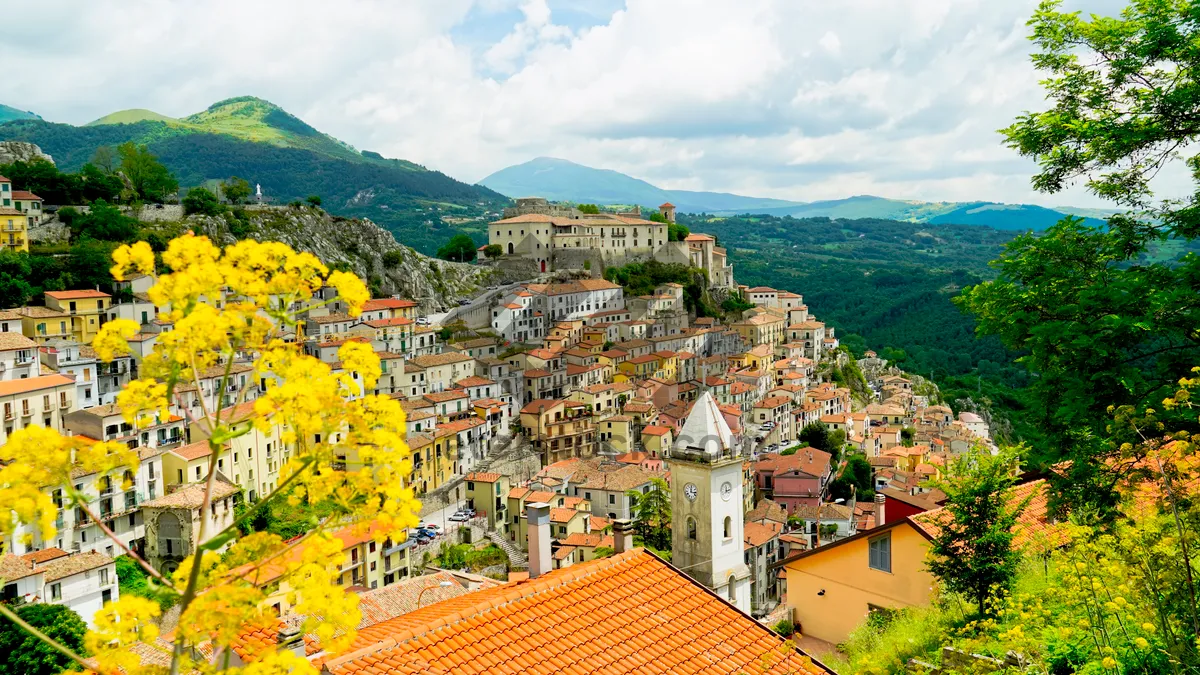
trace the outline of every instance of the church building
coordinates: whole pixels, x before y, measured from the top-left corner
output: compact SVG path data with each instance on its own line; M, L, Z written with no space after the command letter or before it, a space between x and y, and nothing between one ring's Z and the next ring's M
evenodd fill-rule
M745 613L751 610L751 572L744 562L743 543L744 519L743 515L742 458L735 445L733 435L712 394L706 389L697 400L667 458L672 484L672 564L729 601Z

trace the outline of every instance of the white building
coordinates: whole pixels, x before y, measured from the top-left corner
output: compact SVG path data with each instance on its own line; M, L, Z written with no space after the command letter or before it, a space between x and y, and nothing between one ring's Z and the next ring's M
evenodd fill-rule
M40 377L41 373L37 343L18 332L0 332L0 380L15 380ZM21 325L20 320L9 323L19 331Z
M623 289L617 284L601 279L585 279L563 283L543 284L527 284L501 301L492 314L492 328L507 340L518 342L536 342L545 337L550 327L561 321L583 319L599 311L620 310L625 308Z
M76 612L92 629L94 615L104 604L120 599L114 560L110 556L95 552L69 554L61 549L51 548L18 556L9 553L0 559L0 576L5 580L0 599L6 602L17 600L63 605Z

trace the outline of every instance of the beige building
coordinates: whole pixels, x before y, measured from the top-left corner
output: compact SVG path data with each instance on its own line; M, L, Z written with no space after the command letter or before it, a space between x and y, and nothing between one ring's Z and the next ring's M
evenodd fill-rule
M3 410L3 428L0 432L0 445L7 442L9 435L18 429L32 425L64 430L64 416L74 408L76 389L75 380L62 375L55 374L0 382L0 406Z

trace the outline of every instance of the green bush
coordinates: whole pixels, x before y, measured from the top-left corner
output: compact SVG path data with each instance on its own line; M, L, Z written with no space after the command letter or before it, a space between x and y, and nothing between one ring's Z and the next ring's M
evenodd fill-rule
M796 631L793 624L790 620L784 619L773 625L773 630L780 635L784 637L789 637Z
M309 195L305 201L310 205L316 207L320 207L322 204L322 200L320 196L316 195Z
M226 208L220 203L215 194L203 187L195 187L190 189L182 201L185 215L191 215L195 214L213 216L221 214Z
M489 244L484 249L485 255L490 259L498 258L503 255L503 248L497 244Z
M121 555L114 560L118 582L118 587L120 594L141 597L158 603L161 609L165 610L173 606L178 601L178 595L171 589L156 582L149 575L134 559L127 555Z
M390 268L396 267L402 263L404 257L400 249L394 249L384 253L382 259L384 266Z

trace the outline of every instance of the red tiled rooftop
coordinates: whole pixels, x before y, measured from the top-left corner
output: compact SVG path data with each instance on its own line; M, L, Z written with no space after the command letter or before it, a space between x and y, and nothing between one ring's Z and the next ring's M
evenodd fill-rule
M326 661L325 666L333 675L424 673L466 675L501 673L671 673L677 675L708 673L814 674L830 672L798 650L789 650L782 638L658 558L639 549L606 558L573 565L538 577L449 599L361 630L349 654ZM601 618L594 608L605 608Z

